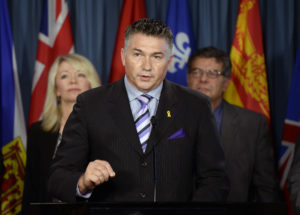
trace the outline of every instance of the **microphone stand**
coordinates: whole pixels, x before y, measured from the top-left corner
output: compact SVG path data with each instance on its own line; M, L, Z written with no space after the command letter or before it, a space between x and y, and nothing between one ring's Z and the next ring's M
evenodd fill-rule
M157 175L156 160L156 147L154 142L153 147L153 163L154 179L154 199L153 199L155 203L157 200L157 195L156 191L157 183ZM156 126L156 121L154 116L152 116L151 121L153 132Z

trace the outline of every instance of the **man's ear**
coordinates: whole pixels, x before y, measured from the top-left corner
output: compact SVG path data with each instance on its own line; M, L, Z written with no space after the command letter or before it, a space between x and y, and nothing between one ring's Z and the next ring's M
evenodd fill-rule
M187 73L186 78L187 83L188 87L191 87L191 81L192 83L191 79L192 79L190 74L187 72L185 73Z
M125 66L125 53L124 48L121 48L121 58L123 66Z
M169 59L167 63L168 65L168 70L173 60L174 55L170 55Z

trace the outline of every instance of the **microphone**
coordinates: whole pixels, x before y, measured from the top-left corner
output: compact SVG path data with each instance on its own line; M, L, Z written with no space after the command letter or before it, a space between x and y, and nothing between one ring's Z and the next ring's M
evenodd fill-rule
M154 200L153 198L154 202L158 201L156 199L156 193L157 179L157 175L156 160L156 147L154 142L153 147L153 163L154 179ZM152 116L150 120L150 123L151 121L153 131L155 131L156 125L157 127L157 122L155 116Z
M155 116L152 116L150 120L151 123L153 128L155 128L157 124L157 122Z

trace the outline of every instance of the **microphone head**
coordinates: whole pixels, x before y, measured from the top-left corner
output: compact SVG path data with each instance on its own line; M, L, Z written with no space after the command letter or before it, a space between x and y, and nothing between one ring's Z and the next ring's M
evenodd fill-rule
M155 116L152 116L150 120L151 123L154 128L156 125L156 121Z

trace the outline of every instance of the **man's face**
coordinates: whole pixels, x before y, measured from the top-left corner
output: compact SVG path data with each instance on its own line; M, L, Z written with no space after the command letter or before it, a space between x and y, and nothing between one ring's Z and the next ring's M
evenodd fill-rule
M125 67L125 72L129 82L133 86L140 91L144 92L148 92L156 88L164 79L166 75L167 71L172 59L170 55L168 43L165 39L146 35L140 33L136 33L131 36L128 45L127 50L122 49L121 54L122 62Z
M209 77L207 73L205 72L198 72L198 74L189 73L187 77L187 82L189 87L195 90L197 90L205 94L210 97L212 103L213 109L221 102L224 91L226 90L230 82L230 80L222 75L218 75L217 77L213 78ZM214 58L206 58L198 57L192 62L191 67L191 71L193 71L193 69L197 69L202 71L206 71L213 70L223 73L223 68L222 63L217 62Z

